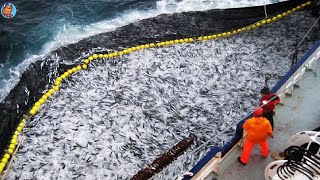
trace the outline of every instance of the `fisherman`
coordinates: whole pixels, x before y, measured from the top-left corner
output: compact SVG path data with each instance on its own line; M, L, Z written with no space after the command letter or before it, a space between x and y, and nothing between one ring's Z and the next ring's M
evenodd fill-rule
M267 135L273 138L272 129L270 122L264 117L262 117L263 113L263 109L261 108L257 108L254 112L254 116L246 121L243 125L243 129L247 132L247 136L244 144L242 153L241 157L238 158L238 160L242 165L246 165L248 163L252 148L253 148L255 144L259 144L261 149L261 153L264 158L268 158L268 146Z
M280 97L275 94L271 93L268 87L266 85L261 91L261 97L260 101L259 106L262 106L263 110L263 117L267 118L269 120L272 127L272 130L274 126L273 119L273 114L275 106L280 102Z

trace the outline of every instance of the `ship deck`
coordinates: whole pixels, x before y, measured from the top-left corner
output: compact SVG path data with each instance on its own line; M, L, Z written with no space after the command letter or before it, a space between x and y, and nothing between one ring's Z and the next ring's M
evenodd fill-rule
M241 148L237 145L233 152L226 156L221 166L226 166L221 168L220 174L218 177L212 174L210 174L205 180L211 180L215 179L224 180L261 180L265 179L264 174L265 169L268 164L274 161L271 156L271 152L282 151L285 149L285 145L288 139L293 135L298 132L306 130L312 130L320 126L320 98L319 94L320 86L320 62L318 61L313 71L308 71L304 76L299 87L295 87L292 95L287 95L284 104L276 106L276 112L274 118L274 139L269 139L269 157L265 159L260 154L260 148L256 145L253 150L249 161L246 166L241 165L237 160L241 152Z

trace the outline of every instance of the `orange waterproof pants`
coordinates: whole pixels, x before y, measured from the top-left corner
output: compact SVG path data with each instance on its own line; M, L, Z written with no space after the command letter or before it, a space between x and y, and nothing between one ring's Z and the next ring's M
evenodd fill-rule
M249 140L247 138L243 147L243 151L241 156L241 160L243 163L247 163L249 160L252 149L254 147L255 143L254 143ZM268 143L267 139L259 143L261 150L261 155L266 158L268 155Z

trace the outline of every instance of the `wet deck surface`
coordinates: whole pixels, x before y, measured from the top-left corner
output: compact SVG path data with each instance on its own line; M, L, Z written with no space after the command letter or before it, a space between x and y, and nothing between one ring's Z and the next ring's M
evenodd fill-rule
M241 152L241 148L237 148L225 161L228 161L226 167L223 171L218 179L221 180L264 180L264 174L265 168L270 162L274 161L271 157L271 152L284 150L287 140L293 135L298 132L306 130L312 130L320 126L320 68L320 62L318 61L314 71L308 72L303 76L307 76L302 80L299 88L295 86L294 92L292 96L287 96L284 105L278 105L276 111L274 118L275 129L274 132L274 139L269 139L269 149L270 153L268 158L264 159L260 154L259 146L255 146L251 154L251 157L246 167L237 162L237 157L239 157ZM211 176L206 179L216 179Z

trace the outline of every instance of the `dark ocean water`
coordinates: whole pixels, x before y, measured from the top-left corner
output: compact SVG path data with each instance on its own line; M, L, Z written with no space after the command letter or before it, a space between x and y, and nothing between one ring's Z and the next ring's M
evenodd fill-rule
M96 0L92 1L78 0L52 0L48 1L32 0L21 0L12 2L18 10L16 16L12 19L6 19L0 16L0 89L4 88L4 81L9 79L11 70L26 59L32 55L41 54L44 45L49 42L54 41L58 34L65 30L66 26L73 27L80 29L93 23L114 18L123 14L130 10L134 10L143 11L143 10L155 8L156 4L156 0ZM64 34L66 39L68 38L68 34Z
M111 162L96 158L98 165L107 166L109 171L102 171L98 173L82 162L78 162L65 171L92 173L92 177L108 177L112 176L129 177L142 168L167 149L181 137L192 131L198 132L199 143L207 141L232 123L230 119L239 120L244 113L248 113L256 101L253 97L263 83L263 76L269 69L277 69L273 75L273 81L278 80L289 68L290 61L289 57L295 42L303 37L314 21L307 12L303 12L258 30L241 34L217 41L200 43L138 52L129 57L125 62L117 64L118 60L107 62L111 65L95 69L95 64L90 65L88 74L80 74L68 80L55 100L44 105L39 114L31 121L35 124L40 122L41 128L30 128L28 140L21 151L20 164L27 162L28 166L14 166L16 174L11 172L10 179L19 179L24 172L24 178L31 179L35 177L55 177L55 170L60 168L60 162L70 164L71 160L63 156L78 152L77 150L69 153L62 144L71 144L68 142L55 140L57 153L49 153L65 159L57 161L55 157L46 159L49 171L38 170L39 176L33 173L35 167L44 165L33 159L33 165L21 157L30 158L22 153L33 153L32 147L41 153L46 154L46 145L38 145L37 142L49 142L51 141L38 138L43 132L56 132L62 129L55 125L41 123L51 122L60 124L65 123L62 127L72 130L71 126L80 126L85 128L74 128L75 132L64 131L69 135L64 137L63 132L54 135L60 136L62 140L69 140L84 146L92 143L90 139L104 137L98 142L103 142L102 147L108 147L113 138L115 146L110 146L111 152L118 152L126 161L120 161L117 154L112 158L112 153L100 152ZM19 11L16 18L9 20L1 18L0 102L3 89L8 87L8 79L15 79L19 81L19 72L25 71L17 65L25 64L25 68L35 61L22 76L18 85L5 102L7 111L15 115L15 108L25 112L49 86L59 73L60 68L82 61L88 54L113 51L139 44L182 37L198 36L219 25L212 17L217 14L205 11L214 7L230 7L234 4L256 5L255 2L244 0L211 1L185 0L162 0L160 1L89 1L66 2L54 1L50 3L38 1L34 2L15 3ZM199 158L205 151L201 151L196 157L190 152L185 164L178 162L179 166L164 172L158 179L172 179L182 172L190 169ZM137 137L133 132L139 122L145 122L136 132L146 138L132 139L141 144L132 148L133 155L127 155L117 148L118 142L125 142L124 136L129 137L128 144L133 145L131 135ZM318 38L318 28L314 29L306 39L300 51L305 52ZM145 20L140 20L161 14L197 10L205 12L193 12L159 16ZM165 128L169 119L173 130L164 134L159 127ZM58 175L63 179L76 178L72 174L63 172ZM110 121L106 129L105 124L91 131L91 125ZM165 148L160 151L147 150L149 146ZM242 92L247 96L238 99L234 97ZM102 129L99 135L91 136L98 128ZM229 26L223 22L220 32ZM160 126L156 127L145 128L145 124ZM260 4L270 2L270 0L259 0ZM232 64L245 63L230 69ZM75 116L77 110L84 119ZM240 99L246 99L245 104L240 104ZM229 137L223 136L221 142L226 141ZM145 158L146 152L155 153ZM48 127L55 127L54 131L48 131ZM114 113L109 110L116 104ZM216 61L210 68L205 66ZM229 16L238 16L240 11ZM185 71L186 63L191 66ZM154 132L145 136L144 132ZM46 135L42 137L50 138L54 136ZM109 140L102 139L111 135ZM127 146L123 152L129 152ZM87 157L81 151L81 157ZM261 64L268 64L265 69ZM113 160L119 161L117 166ZM90 123L84 126L80 123ZM146 121L139 121L145 117ZM32 169L18 169L27 167ZM163 142L161 146L156 143ZM254 76L249 76L254 71ZM236 83L236 78L241 81ZM202 129L208 129L207 133ZM107 130L106 134L100 135ZM24 8L29 10L23 12ZM251 83L246 82L253 79Z
M139 20L167 13L178 13L188 11L203 11L218 8L228 8L252 6L279 2L279 0L259 0L255 1L241 0L228 0L224 1L212 0L118 0L94 0L90 1L80 0L48 0L44 1L36 0L23 0L19 1L6 1L14 4L18 10L16 16L12 19L6 19L0 16L0 99L1 101L19 80L22 73L28 68L29 64L38 60L43 56L51 52L56 49L75 43L87 37L105 32L112 31L117 28ZM1 7L4 4L0 3Z

